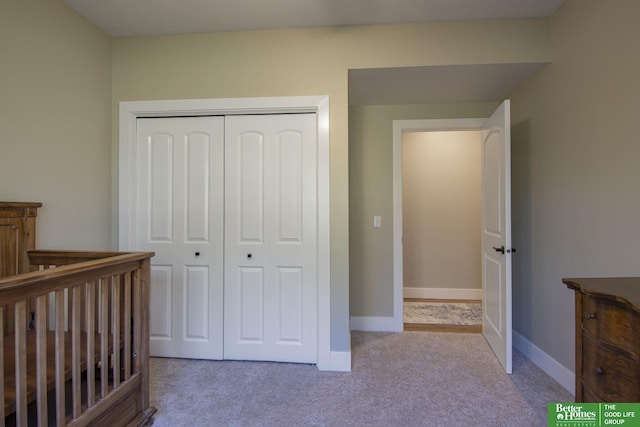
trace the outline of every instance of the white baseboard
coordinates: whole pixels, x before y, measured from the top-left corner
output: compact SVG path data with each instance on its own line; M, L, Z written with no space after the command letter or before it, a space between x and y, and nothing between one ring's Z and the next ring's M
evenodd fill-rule
M351 317L351 330L364 331L393 332L401 332L404 325L400 324L400 330L395 322L393 317Z
M436 299L457 299L478 300L482 300L482 289L460 289L436 288L404 287L403 290L404 298Z
M551 377L571 393L575 396L575 374L550 356L534 344L515 331L512 331L512 340L513 346Z
M320 369L323 370L330 371L351 372L351 352L349 351L340 352L336 351L330 351L330 366L326 369Z

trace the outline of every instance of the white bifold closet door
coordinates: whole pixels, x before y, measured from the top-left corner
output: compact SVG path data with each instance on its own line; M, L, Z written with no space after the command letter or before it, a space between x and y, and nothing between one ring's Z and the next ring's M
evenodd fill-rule
M317 161L316 114L285 114L281 115L229 116L225 122L225 292L224 317L224 359L261 360L312 363L317 362Z
M137 121L137 136L134 196L136 249L154 251L157 255L152 260L151 308L151 352L152 356L216 359L262 360L313 363L317 362L317 127L315 114L285 114L215 117L144 118Z
M151 286L150 351L152 356L216 359L223 357L223 245L224 133L224 117L198 117L194 118L146 118L137 120L137 135L134 202L136 249L156 252L151 261Z

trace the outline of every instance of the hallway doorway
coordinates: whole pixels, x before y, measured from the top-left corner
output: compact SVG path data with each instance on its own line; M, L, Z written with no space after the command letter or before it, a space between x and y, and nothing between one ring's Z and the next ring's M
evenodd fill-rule
M431 330L453 332L482 332L481 298L482 292L481 254L478 250L481 244L481 136L479 130L452 131L405 132L402 136L402 190L404 326L405 330Z
M510 173L510 102L506 99L488 119L393 120L393 235L394 323L403 329L404 273L403 190L402 172L403 168L403 150L402 139L404 133L416 131L438 131L481 130L481 164L482 206L481 249L483 316L483 333L506 372L511 374L512 368L511 331L511 258Z

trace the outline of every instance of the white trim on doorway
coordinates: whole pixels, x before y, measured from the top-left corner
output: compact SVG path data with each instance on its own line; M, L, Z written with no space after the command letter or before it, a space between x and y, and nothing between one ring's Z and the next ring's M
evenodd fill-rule
M135 161L134 144L136 137L136 120L140 117L165 117L253 114L317 113L318 125L318 257L317 261L318 305L318 350L317 367L322 370L344 370L348 366L345 362L346 356L337 357L330 351L330 232L329 141L329 96L297 96L285 97L171 100L135 101L121 102L119 114L119 249L128 250L133 247L134 226L131 221L134 196L131 186Z
M486 118L469 118L467 119L441 119L419 120L393 120L393 127L393 303L394 307L393 330L398 331L403 331L403 277L402 222L402 134L406 132L436 131L480 130Z

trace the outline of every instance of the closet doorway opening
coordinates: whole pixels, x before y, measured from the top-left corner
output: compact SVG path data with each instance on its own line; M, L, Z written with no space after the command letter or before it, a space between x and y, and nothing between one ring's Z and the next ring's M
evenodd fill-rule
M317 189L318 193L317 206L317 232L316 281L319 285L317 291L317 352L316 365L321 370L350 370L350 356L344 359L331 357L330 341L331 321L330 290L330 231L329 144L329 96L302 96L294 97L234 98L137 101L120 102L119 121L118 204L118 221L114 228L118 231L118 247L122 250L134 250L136 231L134 222L136 194L135 188L132 184L135 171L135 143L137 136L137 121L142 118L224 116L303 113L315 113L317 118Z

